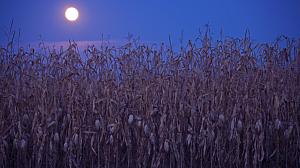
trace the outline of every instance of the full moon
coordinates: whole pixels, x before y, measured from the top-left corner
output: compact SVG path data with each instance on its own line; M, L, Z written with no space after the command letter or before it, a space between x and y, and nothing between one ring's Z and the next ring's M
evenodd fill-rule
M72 22L76 21L78 19L79 15L79 14L78 10L74 7L70 7L66 9L65 14L66 19Z

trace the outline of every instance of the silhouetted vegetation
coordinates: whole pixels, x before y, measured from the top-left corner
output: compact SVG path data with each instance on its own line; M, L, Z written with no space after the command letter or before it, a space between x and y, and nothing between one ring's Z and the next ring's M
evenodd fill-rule
M247 35L242 39L227 38L213 44L207 34L194 42L190 41L176 53L170 46L165 44L153 47L131 42L119 48L104 46L98 48L91 46L84 51L86 59L82 59L75 43L71 43L68 49L55 50L46 47L29 49L15 48L12 42L0 51L0 167L155 167L300 167L300 131L299 127L300 113L300 42L283 37L278 38L274 43L254 45Z

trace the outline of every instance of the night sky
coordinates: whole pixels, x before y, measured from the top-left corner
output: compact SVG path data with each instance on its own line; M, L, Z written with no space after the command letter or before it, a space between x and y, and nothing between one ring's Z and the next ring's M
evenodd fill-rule
M217 37L222 29L225 36L243 37L246 29L250 30L253 40L264 42L275 40L275 38L282 34L295 38L300 37L300 0L180 0L147 0L67 0L1 0L0 5L0 40L3 44L7 39L4 33L8 31L11 20L14 19L14 28L21 31L20 41L23 43L31 43L43 39L44 41L55 42L70 40L83 41L95 41L100 40L102 36L108 40L124 40L129 32L136 37L139 36L142 41L161 42L168 40L169 35L175 40L179 39L182 31L185 39L195 39L198 34L199 30L205 30L205 25L208 24L212 31L212 35ZM80 15L79 19L75 22L70 22L65 19L64 12L68 6L73 6L79 9Z

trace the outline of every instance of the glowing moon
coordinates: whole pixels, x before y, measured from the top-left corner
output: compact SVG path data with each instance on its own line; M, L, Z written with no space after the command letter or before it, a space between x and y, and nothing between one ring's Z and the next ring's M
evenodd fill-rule
M79 16L79 13L77 9L73 7L68 7L70 8L67 8L65 12L65 16L67 20L72 21L72 22L77 20Z

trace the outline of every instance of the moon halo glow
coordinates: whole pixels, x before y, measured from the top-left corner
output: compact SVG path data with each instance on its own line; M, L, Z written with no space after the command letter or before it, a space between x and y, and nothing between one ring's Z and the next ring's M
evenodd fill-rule
M78 10L74 7L70 7L66 9L65 14L66 19L72 22L76 21L78 19L79 15L79 14Z

